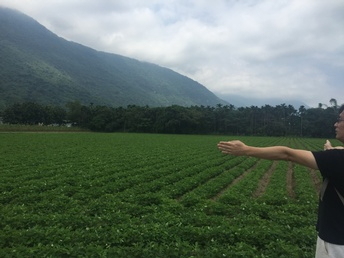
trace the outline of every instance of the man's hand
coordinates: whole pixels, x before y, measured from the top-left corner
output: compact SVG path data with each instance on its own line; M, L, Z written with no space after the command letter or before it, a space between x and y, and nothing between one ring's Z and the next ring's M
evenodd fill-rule
M245 150L246 152L247 147L244 143L238 140L233 140L235 141L222 141L217 144L219 145L217 145L220 151L225 154L229 154L233 155L238 156L246 155Z
M339 149L344 149L344 148L343 146L339 146L333 147L329 140L326 140L325 144L324 145L324 150Z
M325 144L324 145L324 150L326 150L333 149L333 148L329 140L326 140Z

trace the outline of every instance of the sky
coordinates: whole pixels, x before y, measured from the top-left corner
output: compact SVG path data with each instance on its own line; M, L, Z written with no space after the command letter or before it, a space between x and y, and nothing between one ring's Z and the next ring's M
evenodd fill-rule
M344 104L344 0L186 0L26 0L0 0L0 5L18 10L30 16L59 36L64 38L98 50L121 55L152 63L169 68L198 82L220 97L228 94L260 99L269 98L276 98L284 100L298 100L311 107L317 107L319 103L330 105L330 99L335 98L339 104Z

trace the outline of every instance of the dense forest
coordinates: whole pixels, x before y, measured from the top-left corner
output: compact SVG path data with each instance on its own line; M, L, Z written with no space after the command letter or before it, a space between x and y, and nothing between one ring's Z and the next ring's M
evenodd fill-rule
M225 105L219 104L215 107L205 106L194 106L186 107L175 105L164 107L156 107L129 105L126 108L122 107L96 106L92 104L86 106L77 101L67 103L65 107L53 106L47 106L30 102L11 105L1 113L3 123L14 124L25 124L58 125L71 124L98 132L131 132L185 134L220 134L241 135L274 136L317 137L323 138L334 136L334 124L338 116L338 107L336 99L330 99L331 106L320 105L316 108L306 108L302 106L297 110L291 105L284 104L273 106L267 105L259 107L255 106L237 108L232 105Z

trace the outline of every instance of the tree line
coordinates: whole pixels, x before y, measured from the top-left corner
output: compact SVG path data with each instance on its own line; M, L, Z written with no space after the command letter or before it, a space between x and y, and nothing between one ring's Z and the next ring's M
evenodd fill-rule
M288 136L325 138L334 136L334 124L338 116L338 106L336 100L331 99L330 106L321 104L316 108L306 108L302 105L297 110L291 105L284 104L273 106L268 105L262 106L241 107L237 108L233 105L201 106L186 107L175 105L164 107L155 107L131 105L124 107L113 107L98 105L83 105L78 101L68 102L65 107L44 105L30 102L12 105L6 108L1 114L3 123L16 124L41 124L48 125L53 124L62 125L68 122L83 128L99 132L127 132L150 133L189 134L221 134L267 136Z

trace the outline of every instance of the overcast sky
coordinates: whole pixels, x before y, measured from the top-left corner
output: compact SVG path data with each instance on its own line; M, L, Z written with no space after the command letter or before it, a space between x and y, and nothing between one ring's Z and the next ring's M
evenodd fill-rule
M56 34L68 40L74 41L98 50L114 53L153 63L170 68L199 82L216 94L233 94L258 98L296 99L314 108L320 103L329 104L331 98L337 99L339 105L344 103L344 0L211 0L54 0L0 0L0 5L17 9L32 17Z

